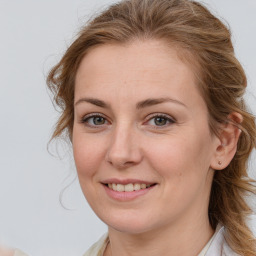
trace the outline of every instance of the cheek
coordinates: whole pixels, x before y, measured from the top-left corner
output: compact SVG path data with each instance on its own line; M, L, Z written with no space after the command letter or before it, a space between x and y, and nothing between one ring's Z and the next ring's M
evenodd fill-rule
M202 173L207 173L209 166L211 154L209 150L209 136L204 131L195 133L194 134L193 131L185 132L183 134L189 134L189 136L179 135L175 134L164 139L163 140L153 141L147 144L147 149L145 149L146 158L150 161L150 165L158 172L166 178L177 178L180 182L181 177L186 175L192 178L192 176L205 175Z
M198 199L203 204L206 200L201 198L206 194L211 184L207 182L209 173L209 153L207 143L207 137L204 137L202 133L201 136L192 136L188 138L176 136L160 143L148 147L147 155L150 162L149 164L153 169L161 178L163 186L162 187L162 192L159 196L158 201L163 203L161 207L165 208L169 212L173 212L173 205L176 208L177 214L183 212L191 203ZM165 206L166 202L169 202L169 207Z
M90 138L86 138L85 136L81 135L78 137L74 136L73 141L73 150L74 158L79 179L81 179L85 178L84 180L89 179L87 178L92 178L101 162L101 160L103 156L103 152L98 144L99 143L95 143L95 138L93 142L91 142Z
M166 170L169 174L172 169L177 175L176 171L180 172L181 171L178 167L182 165L185 165L187 161L193 157L192 155L194 151L192 146L194 144L191 142L181 138L176 138L179 136L172 136L174 137L170 138L161 141L157 141L157 143L152 142L152 145L149 145L147 151L148 155L147 159L150 159L153 166L155 165L159 166L155 169L166 169Z

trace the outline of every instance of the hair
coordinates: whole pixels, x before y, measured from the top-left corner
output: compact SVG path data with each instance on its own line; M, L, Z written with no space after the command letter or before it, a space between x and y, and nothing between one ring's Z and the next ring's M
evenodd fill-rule
M81 30L76 39L67 50L61 60L50 72L47 79L47 83L54 96L55 103L61 110L61 115L56 124L52 139L66 134L72 142L72 134L74 118L74 89L76 72L82 59L90 49L98 45L114 43L124 44L136 40L144 40L151 39L162 40L179 48L183 53L182 58L187 62L196 64L198 85L208 107L209 119L209 126L212 133L218 134L218 123L233 122L242 132L238 142L236 154L228 166L223 171L215 171L211 191L208 214L211 225L214 230L219 222L225 226L225 237L229 245L236 253L246 256L254 256L256 249L256 242L247 222L252 210L246 200L248 195L256 192L255 180L250 179L247 172L248 166L248 159L252 150L256 147L256 132L255 117L247 111L243 98L247 82L245 73L241 65L235 56L231 38L231 31L204 6L196 1L184 0L124 0L113 5L88 22ZM228 119L231 112L236 112L242 115L243 119L241 124Z

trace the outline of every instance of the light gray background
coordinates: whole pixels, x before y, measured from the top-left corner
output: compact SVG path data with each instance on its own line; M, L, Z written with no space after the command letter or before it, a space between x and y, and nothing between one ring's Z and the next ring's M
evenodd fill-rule
M86 249L102 234L106 231L105 225L100 222L87 205L80 190L77 180L66 190L63 197L64 205L72 210L66 210L59 204L59 195L61 191L75 176L75 170L72 161L72 151L65 150L66 144L60 144L58 148L61 156L65 155L62 160L52 156L47 151L47 145L57 114L53 108L45 87L45 77L51 66L57 62L74 37L78 29L89 16L103 7L114 1L98 0L46 0L42 1L22 0L0 0L0 137L0 243L8 244L20 248L32 256L81 256ZM252 110L256 113L256 64L255 60L256 54L255 48L256 44L256 0L204 0L213 11L225 19L231 26L237 55L244 67L248 76L249 83L247 97ZM254 158L249 168L255 172L255 154ZM54 144L49 148L56 152ZM252 223L256 228L256 219Z

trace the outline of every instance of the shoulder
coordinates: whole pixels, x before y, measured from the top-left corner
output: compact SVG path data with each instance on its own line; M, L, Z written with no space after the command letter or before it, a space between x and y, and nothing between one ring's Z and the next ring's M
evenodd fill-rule
M105 249L108 243L108 233L105 234L95 243L89 248L83 256L102 256Z

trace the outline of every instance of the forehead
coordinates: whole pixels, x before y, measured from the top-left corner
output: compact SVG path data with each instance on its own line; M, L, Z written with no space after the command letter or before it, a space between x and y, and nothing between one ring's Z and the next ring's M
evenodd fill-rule
M116 43L97 45L88 50L81 62L78 71L84 68L96 68L98 69L102 67L106 70L106 65L110 68L114 66L118 62L118 64L123 63L127 69L127 64L133 64L134 68L153 68L157 68L161 61L162 67L166 63L166 67L173 61L182 63L183 65L186 64L192 71L195 67L196 61L192 53L178 45L173 43L173 44L167 43L163 40L159 40L153 39L149 40L141 40L137 39L127 43Z
M88 93L97 94L104 92L127 93L127 90L132 90L136 96L140 94L151 97L155 94L159 94L159 96L166 96L161 94L165 94L167 90L181 94L187 94L189 89L191 91L192 87L196 87L196 78L194 70L182 57L186 53L182 53L179 47L172 47L159 40L137 40L126 44L106 44L94 47L83 58L76 75L75 92L75 98L79 97L79 95Z

